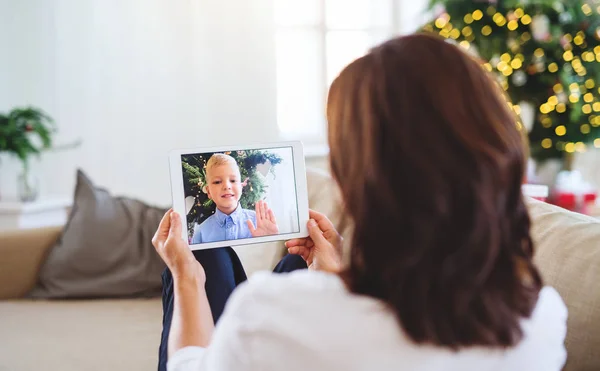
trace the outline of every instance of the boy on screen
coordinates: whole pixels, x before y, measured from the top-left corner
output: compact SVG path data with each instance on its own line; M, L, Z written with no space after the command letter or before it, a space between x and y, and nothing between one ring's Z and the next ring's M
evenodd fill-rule
M192 239L192 244L204 243L264 236L278 234L278 229L273 212L264 201L258 201L255 206L255 211L243 209L239 203L242 193L243 186L239 168L236 161L233 157L223 154L214 154L206 164L206 178L207 184L205 191L210 199L216 204L216 212L199 225L195 227Z

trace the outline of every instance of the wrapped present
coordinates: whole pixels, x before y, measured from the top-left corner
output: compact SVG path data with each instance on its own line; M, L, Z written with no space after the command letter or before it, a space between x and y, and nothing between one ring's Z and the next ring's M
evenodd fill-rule
M593 209L597 201L598 194L598 190L589 183L585 181L579 171L563 171L558 174L557 180L549 201L557 206L580 213L589 214L591 209Z

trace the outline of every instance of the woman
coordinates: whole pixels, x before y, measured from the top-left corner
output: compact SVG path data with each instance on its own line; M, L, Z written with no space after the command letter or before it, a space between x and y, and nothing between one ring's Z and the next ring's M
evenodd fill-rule
M169 343L171 370L560 370L565 362L566 309L556 290L544 286L532 261L533 249L529 219L520 189L525 169L524 145L515 120L496 84L480 65L454 46L430 35L413 35L387 41L345 68L331 86L327 107L331 169L342 193L346 213L354 227L348 266L340 264L341 239L325 216L311 212L310 238L288 242L289 253L303 256L310 269L283 275L259 275L233 293L215 331L204 286L206 277L202 268L180 237L181 222L174 213L165 217L153 242L173 274L175 298Z

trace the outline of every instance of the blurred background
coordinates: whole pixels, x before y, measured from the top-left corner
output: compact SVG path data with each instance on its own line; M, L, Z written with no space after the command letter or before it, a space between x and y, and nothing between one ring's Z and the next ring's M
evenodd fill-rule
M369 47L395 34L411 32L421 25L427 1L365 0L235 0L231 1L85 0L0 0L0 44L4 56L0 61L0 112L7 113L15 107L37 106L55 120L57 130L53 138L54 148L81 142L77 147L43 152L39 160L31 156L30 167L39 183L39 198L71 195L75 182L75 169L81 167L94 180L114 193L137 197L151 203L169 205L170 199L167 154L170 149L291 139L304 141L308 156L315 161L327 153L324 114L325 93L330 82L343 66L366 51ZM17 179L22 166L12 153L0 151L0 198L5 201L18 199Z
M472 54L495 76L507 95L531 150L524 193L574 211L598 217L597 196L600 180L600 0L496 0L178 0L0 0L0 283L0 370L156 370L162 321L161 276L164 266L150 242L159 220L171 203L168 152L175 149L301 139L305 146L310 207L329 215L338 226L340 204L336 186L328 176L325 107L326 92L333 78L346 65L383 40L421 30L438 34ZM536 216L538 251L549 253L546 277L573 272L553 281L569 305L570 335L586 344L567 340L569 357L591 365L570 370L599 369L594 336L600 333L591 327L594 301L590 298L597 281L597 219L556 210ZM287 251L280 242L235 248L249 276L257 270L270 270ZM270 202L276 203L290 195L272 193ZM266 162L256 161L254 170L261 172Z

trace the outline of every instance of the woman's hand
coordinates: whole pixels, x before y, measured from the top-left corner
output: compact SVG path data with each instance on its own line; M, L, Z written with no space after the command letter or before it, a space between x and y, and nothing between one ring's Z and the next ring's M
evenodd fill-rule
M309 269L326 271L335 273L340 271L342 258L342 245L343 239L337 231L330 220L323 214L310 210L308 225L309 237L300 239L294 239L286 242L286 246L290 254L300 255L307 263Z
M195 258L187 243L182 237L182 224L180 216L171 209L163 216L163 217L155 234L152 240L154 247L171 272L174 278L198 279L203 285L206 279L204 269Z
M266 202L262 201L258 201L255 206L256 220L256 229L251 220L247 220L247 224L251 233L253 237L267 236L271 235L275 235L279 233L277 223L273 212L268 206Z

